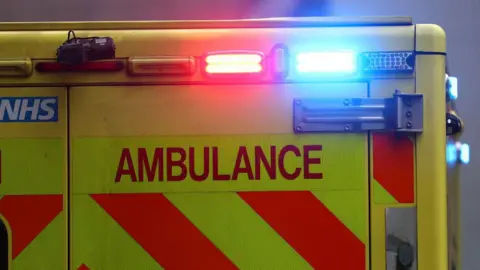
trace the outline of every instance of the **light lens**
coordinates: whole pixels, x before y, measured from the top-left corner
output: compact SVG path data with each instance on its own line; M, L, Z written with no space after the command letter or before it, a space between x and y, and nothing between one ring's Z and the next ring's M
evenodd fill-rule
M339 52L311 52L299 53L296 58L297 62L296 68L299 73L325 73L329 74L342 73L351 73L355 72L356 68L356 58L354 53L349 51L343 51Z
M100 61L96 62L88 62L83 64L77 65L73 65L71 66L56 62L41 62L36 64L36 70L40 72L108 72L119 71L123 69L125 65L123 61Z
M454 164L457 162L458 158L458 152L457 148L455 144L447 144L446 151L446 160L448 164Z
M462 144L460 148L460 160L462 164L469 164L470 158L470 148L468 144Z
M455 100L458 98L458 79L455 77L448 77L448 91L450 98L450 99Z
M263 71L263 67L262 63L263 59L262 55L258 54L246 53L241 54L218 54L208 55L205 59L206 64L205 71L210 74L238 74L259 73Z
M413 72L414 68L415 57L413 52L368 52L362 54L362 67L363 71L368 72Z
M450 164L454 164L458 163L465 164L469 164L470 160L470 149L469 145L464 143L458 142L454 143L451 143L447 144L446 151L446 155L447 163Z

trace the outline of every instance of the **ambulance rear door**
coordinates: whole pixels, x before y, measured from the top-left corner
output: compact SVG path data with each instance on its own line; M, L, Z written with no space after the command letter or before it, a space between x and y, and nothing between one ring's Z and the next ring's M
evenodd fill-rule
M121 58L125 57L126 69L112 73L83 75L83 85L71 86L68 94L70 134L71 180L71 262L73 269L218 269L370 269L369 202L370 187L369 172L370 131L416 129L416 125L387 122L386 111L405 97L394 88L413 94L413 80L407 74L405 82L375 84L376 89L388 86L376 99L370 98L370 90L377 75L364 63L373 63L379 51L408 52L398 54L400 61L408 62L413 46L413 26L404 20L390 22L390 26L376 27L373 21L361 27L289 27L280 20L281 27L273 27L267 21L258 28L253 27L258 21L214 25L201 29L192 24L184 29L117 31L78 30L77 36L113 36ZM388 66L387 61L380 62L373 69Z
M2 269L62 269L66 268L67 224L67 186L67 132L66 87L34 87L24 86L22 87L0 87L0 216L2 227L0 227L2 251L1 257ZM8 262L8 268L2 263L6 263L5 257ZM0 64L8 65L7 61Z

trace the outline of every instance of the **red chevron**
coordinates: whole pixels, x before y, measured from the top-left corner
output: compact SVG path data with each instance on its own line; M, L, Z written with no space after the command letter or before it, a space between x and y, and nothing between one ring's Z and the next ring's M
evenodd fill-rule
M334 269L365 270L365 259L366 253L364 244L332 213L309 191L287 191L285 192L239 192L240 197L249 205L315 269Z
M34 240L37 235L47 227L54 218L58 216L63 209L63 195L59 194L60 195L6 195L0 199L0 213L7 221L12 233L12 259L14 259Z
M407 137L397 137L393 134L373 134L373 178L390 194L400 203L414 203L414 183L414 143Z
M238 269L235 265L194 226L164 195L159 194L96 194L90 196L151 255L163 268L170 269Z

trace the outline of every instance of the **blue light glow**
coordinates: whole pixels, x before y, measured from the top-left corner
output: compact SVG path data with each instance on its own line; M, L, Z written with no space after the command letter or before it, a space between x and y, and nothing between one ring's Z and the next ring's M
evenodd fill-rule
M461 163L465 164L469 164L470 158L470 149L468 144L462 144L460 150L460 159Z
M297 71L301 73L325 73L329 74L342 73L352 73L356 71L356 57L354 52L348 51L331 51L329 52L313 52L299 53L296 58L297 62Z
M450 77L448 78L449 82L449 90L448 88L450 98L453 100L456 100L458 97L458 79L455 77Z
M456 145L452 144L448 144L446 148L446 160L448 164L453 164L457 162L458 158L458 153Z

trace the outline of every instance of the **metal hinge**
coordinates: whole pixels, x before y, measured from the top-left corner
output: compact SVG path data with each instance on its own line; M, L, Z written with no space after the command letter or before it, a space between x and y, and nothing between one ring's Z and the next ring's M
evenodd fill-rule
M390 131L408 133L421 133L423 130L423 94L404 94L397 90L391 98L362 98L340 99L336 98L314 99L305 98L299 99L294 99L294 129L296 133L337 132L347 132L356 133L370 131Z

